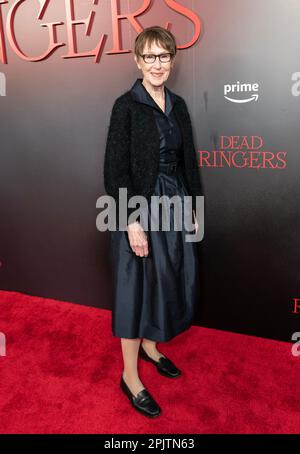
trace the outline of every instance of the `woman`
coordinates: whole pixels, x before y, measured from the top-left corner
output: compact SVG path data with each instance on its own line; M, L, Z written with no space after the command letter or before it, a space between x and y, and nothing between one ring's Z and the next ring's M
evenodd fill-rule
M110 231L111 255L114 278L114 296L112 316L112 329L115 336L120 337L124 364L120 385L135 409L146 416L155 417L161 413L161 409L139 378L137 362L139 356L155 365L159 373L170 378L180 377L181 372L172 361L157 349L157 342L166 342L191 326L199 295L197 246L195 242L185 242L185 231L174 231L174 212L170 208L171 231L145 231L140 220L129 222L125 230ZM119 188L126 188L128 197L142 194L149 202L151 195L172 197L177 194L182 202L185 195L192 196L194 221L197 233L198 226L195 216L195 198L202 193L192 133L191 121L184 99L174 93L165 86L175 62L176 42L172 33L161 27L148 27L136 37L134 61L144 77L136 80L131 89L117 98L112 109L107 139L104 166L104 181L106 192L115 199L118 209ZM129 215L136 209L128 208Z

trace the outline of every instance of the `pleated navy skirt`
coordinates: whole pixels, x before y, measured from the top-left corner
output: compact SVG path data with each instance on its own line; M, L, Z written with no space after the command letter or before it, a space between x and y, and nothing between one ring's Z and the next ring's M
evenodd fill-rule
M193 233L184 229L180 231L174 231L174 210L171 204L170 211L170 231L151 231L150 227L146 233L148 238L149 254L146 258L137 256L130 247L127 231L110 231L110 254L113 274L113 290L112 329L113 335L122 338L144 338L160 342L166 342L187 329L192 325L196 308L199 303L199 268L197 242L185 242L185 235ZM182 204L184 195L189 195L180 166L174 174L159 173L157 178L153 195L161 196L166 195L170 197L179 194ZM151 210L149 205L149 227Z

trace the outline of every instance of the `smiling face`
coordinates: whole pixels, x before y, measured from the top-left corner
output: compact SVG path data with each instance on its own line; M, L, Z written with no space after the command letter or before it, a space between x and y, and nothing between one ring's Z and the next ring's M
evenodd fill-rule
M143 73L143 82L148 85L153 87L154 89L163 85L167 80L174 65L175 57L171 58L170 62L162 63L158 57L154 63L146 63L141 56L138 59L135 54L134 58L138 67ZM154 55L163 54L167 54L170 52L168 50L153 42L150 47L148 43L144 46L143 54L150 54Z

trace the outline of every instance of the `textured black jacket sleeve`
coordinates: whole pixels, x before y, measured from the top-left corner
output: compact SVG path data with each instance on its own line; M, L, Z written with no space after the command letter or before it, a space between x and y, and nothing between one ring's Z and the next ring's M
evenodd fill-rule
M130 173L130 115L129 108L118 97L114 103L111 114L106 143L104 162L104 186L107 193L115 199L117 209L118 211L119 188L127 188L127 201L131 196L135 195ZM136 209L134 208L127 208L128 215Z

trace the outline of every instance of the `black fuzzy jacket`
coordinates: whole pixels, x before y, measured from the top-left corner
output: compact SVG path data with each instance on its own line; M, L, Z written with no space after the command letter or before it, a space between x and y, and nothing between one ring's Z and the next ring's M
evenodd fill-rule
M159 169L159 162L160 144L159 133L152 108L136 101L129 90L117 98L114 103L111 114L107 137L104 161L104 184L106 192L116 200L118 209L119 188L126 186L128 199L135 195L142 195L147 198L150 203ZM173 111L182 133L184 158L183 163L183 172L189 193L193 198L193 208L195 209L195 195L203 195L194 143L190 116L184 98L172 92L174 98ZM137 208L127 208L128 216Z

